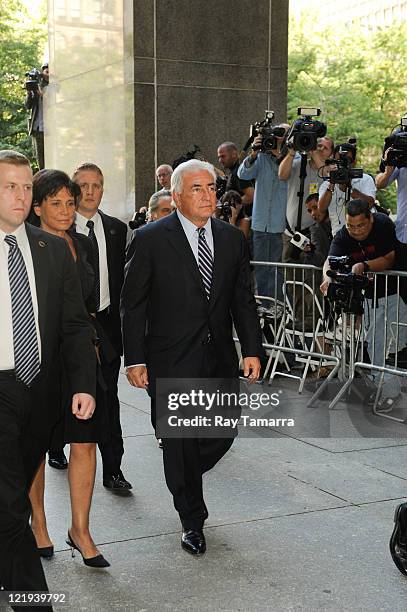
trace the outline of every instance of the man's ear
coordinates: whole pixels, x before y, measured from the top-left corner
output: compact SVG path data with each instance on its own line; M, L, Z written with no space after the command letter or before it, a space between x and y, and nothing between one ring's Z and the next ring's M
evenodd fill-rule
M172 191L172 198L178 208L179 202L179 196L181 195L174 191Z

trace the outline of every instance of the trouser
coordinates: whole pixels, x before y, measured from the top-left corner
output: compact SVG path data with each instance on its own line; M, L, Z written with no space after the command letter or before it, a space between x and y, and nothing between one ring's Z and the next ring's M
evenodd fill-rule
M198 439L194 438L165 438L163 442L163 455L165 479L168 487L173 496L174 506L179 514L184 529L201 529L208 515L207 509L203 498L202 475L213 467L224 455L229 449L233 443L234 438L221 439L215 438Z
M42 439L33 437L30 423L32 406L38 409L38 403L34 401L35 391L16 381L12 373L0 372L0 582L5 590L27 591L48 590L35 539L29 524L31 507L28 495L28 490L47 444L46 436ZM53 610L50 606L45 610Z
M395 253L395 260L394 269L401 271L407 271L407 244L397 241ZM400 294L406 304L407 302L407 277L400 277L400 282L399 286Z
M45 167L44 146L44 132L36 131L31 134L32 139L33 151L38 164L40 170Z
M103 359L101 366L102 373L107 389L106 393L107 395L106 401L108 414L108 425L109 431L104 442L99 443L99 448L101 453L103 466L103 476L116 475L120 472L121 462L124 451L122 432L120 420L120 403L118 397L118 380L121 362L119 357L108 363L103 363Z
M281 262L282 258L283 242L282 233L272 233L253 230L253 255L254 261L277 262ZM276 298L282 301L282 290L283 276L281 271L278 267L260 266L255 266L255 272L258 295ZM265 302L265 306L270 305Z
M222 458L232 445L238 431L233 431L229 438L163 438L163 458L165 478L168 487L173 496L174 507L179 514L182 525L186 529L201 529L208 515L203 495L202 475L213 467ZM210 342L202 349L201 378L216 379L224 378L233 381L233 388L229 387L225 390L238 392L239 388L237 367L232 364L225 368L218 364L216 347ZM152 398L152 413L155 423L156 417L155 400Z

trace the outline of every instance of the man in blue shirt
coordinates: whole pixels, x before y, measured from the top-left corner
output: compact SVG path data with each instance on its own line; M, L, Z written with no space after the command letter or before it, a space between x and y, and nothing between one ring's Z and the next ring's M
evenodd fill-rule
M278 165L277 160L284 137L277 137L277 147L269 153L259 152L262 142L262 136L255 136L252 152L244 160L238 170L238 177L245 180L255 180L252 220L253 242L253 255L255 261L281 262L283 243L282 236L286 226L287 183L278 179ZM282 278L277 268L257 266L255 270L257 286L257 293L262 296L271 296L282 300ZM290 127L286 124L280 124L286 130Z

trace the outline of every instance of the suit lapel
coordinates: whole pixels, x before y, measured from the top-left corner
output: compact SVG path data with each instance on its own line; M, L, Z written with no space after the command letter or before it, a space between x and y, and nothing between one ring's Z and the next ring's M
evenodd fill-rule
M171 244L178 253L190 272L194 280L200 287L204 298L207 301L205 290L196 260L176 212L174 212L167 218L168 220L166 226L167 230L171 230L168 233L168 237Z
M224 270L222 267L223 263L227 260L227 241L223 239L224 223L212 218L211 223L214 247L214 260L212 278L211 290L209 303L210 307L213 303L219 291L221 291L222 277Z
M112 292L111 283L111 279L113 278L114 274L115 235L115 231L112 227L109 218L107 217L99 210L98 212L101 217L105 236L106 246L106 255L108 272L109 286L110 293Z
M45 333L47 317L47 297L48 287L49 265L49 260L48 243L42 232L39 234L35 227L25 224L26 231L31 251L35 276L35 280L38 305L38 314L41 343L44 348L45 344Z

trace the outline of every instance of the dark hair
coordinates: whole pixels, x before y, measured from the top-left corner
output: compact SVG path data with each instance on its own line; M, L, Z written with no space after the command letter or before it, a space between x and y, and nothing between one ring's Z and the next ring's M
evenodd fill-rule
M348 142L346 143L340 144L336 146L335 145L334 154L339 153L339 150L346 151L347 153L349 150L352 154L352 161L355 161L357 152L356 145Z
M16 166L26 166L30 167L30 163L26 156L16 151L12 150L0 150L0 163L8 164Z
M369 218L371 214L371 210L367 201L360 199L354 199L350 200L346 206L346 214L352 217L358 216L363 214L366 218Z
M91 171L95 172L99 174L102 180L102 184L103 184L104 178L103 174L101 170L96 164L90 162L87 162L80 164L74 171L72 176L72 180L75 181L79 172L84 171Z
M79 186L71 180L69 176L63 171L52 169L43 169L36 173L33 178L33 206L40 205L47 197L56 195L62 188L66 188L67 190L73 197L76 205L81 192Z
M308 195L305 201L305 205L306 205L310 202L314 200L318 201L319 200L319 196L318 192L316 192Z

